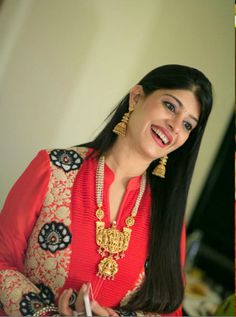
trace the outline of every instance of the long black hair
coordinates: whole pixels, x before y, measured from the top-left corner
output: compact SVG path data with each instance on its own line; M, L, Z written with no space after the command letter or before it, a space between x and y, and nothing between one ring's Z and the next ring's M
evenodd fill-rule
M141 310L150 312L155 311L161 313L169 313L175 310L180 306L184 296L183 273L180 261L180 242L188 193L191 180L203 133L212 107L212 89L210 81L206 78L204 74L198 70L191 67L179 65L165 65L152 70L137 84L142 85L146 97L158 89L182 89L192 91L199 102L201 110L198 124L195 129L191 132L187 141L179 148L168 155L168 159L167 170L165 180L151 174L159 160L152 161L147 170L147 175L151 190L151 213L149 253L145 278L143 284L131 298L124 308L128 310ZM124 113L128 111L129 103L129 94L127 94L109 116L109 121L103 129L94 140L82 145L90 147L98 151L100 155L105 154L113 145L117 137L112 131L115 125L120 122Z

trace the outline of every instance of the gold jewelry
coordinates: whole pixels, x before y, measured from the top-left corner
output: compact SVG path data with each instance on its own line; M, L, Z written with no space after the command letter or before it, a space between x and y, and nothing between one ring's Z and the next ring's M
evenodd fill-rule
M104 171L105 159L103 155L99 158L96 176L96 201L98 208L96 214L98 221L96 221L96 242L99 247L97 252L103 257L98 266L98 271L97 275L105 279L114 279L115 275L118 271L118 265L117 260L125 256L125 252L128 248L131 235L132 231L131 227L135 224L135 217L137 213L146 185L146 172L142 175L140 187L138 195L135 203L130 215L126 218L125 222L126 226L124 226L122 231L116 230L116 221L113 221L111 227L105 229L105 224L102 220L104 216L104 212L102 209L103 194L104 176Z
M127 126L130 116L131 112L135 111L134 110L134 106L132 105L129 106L129 111L123 115L121 122L120 122L114 127L113 132L117 134L118 135L125 136L126 134Z
M50 306L48 306L44 307L33 314L32 317L39 317L47 315L47 313L51 312L55 313L53 312L57 313L58 311L56 306L54 305Z
M165 178L166 168L166 166L165 166L167 163L168 156L167 155L161 158L160 159L159 163L154 169L152 172L153 175L158 176L162 178Z

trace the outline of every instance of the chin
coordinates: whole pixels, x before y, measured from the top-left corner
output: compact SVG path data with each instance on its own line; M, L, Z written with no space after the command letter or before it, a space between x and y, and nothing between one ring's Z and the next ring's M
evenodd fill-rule
M150 161L151 162L165 155L165 154L162 153L162 155L159 151L158 153L155 147L155 149L149 149L151 148L147 149L146 148L145 154L147 155L145 155Z

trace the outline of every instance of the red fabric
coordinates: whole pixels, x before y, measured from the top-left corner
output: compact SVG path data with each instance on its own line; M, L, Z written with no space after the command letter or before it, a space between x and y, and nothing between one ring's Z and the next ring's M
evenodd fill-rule
M0 270L5 269L11 269L23 272L24 253L27 247L27 241L32 231L35 222L38 216L46 193L50 175L49 162L49 158L46 151L41 151L30 164L22 175L14 185L9 193L2 210L0 214Z
M97 246L95 240L96 205L95 194L95 175L97 163L96 159L89 159L83 163L76 177L72 191L71 211L72 223L70 229L72 233L72 242L71 247L72 251L70 267L68 278L63 288L70 288L78 289L83 282L91 281L95 299L105 306L116 306L129 290L133 289L139 278L139 274L143 269L147 254L150 214L150 189L147 187L139 208L132 231L131 239L129 247L125 254L125 258L118 260L119 270L114 281L101 279L96 276L98 264L101 258L97 251ZM0 270L5 269L24 271L24 255L27 248L27 242L38 216L46 194L51 173L49 157L46 151L41 151L31 163L13 187L8 196L0 216ZM129 181L126 192L119 210L117 221L118 230L123 228L126 217L130 214L138 193L141 177L135 177ZM114 178L113 172L105 165L104 203L105 219L106 226L109 226L109 202L108 195L110 186ZM185 251L185 228L184 226L181 242L181 262L184 263ZM181 308L169 316L182 316Z
M118 260L119 270L114 280L104 280L96 276L98 264L102 258L97 251L98 247L95 240L95 223L97 219L95 213L97 209L95 195L95 177L97 162L93 159L84 162L77 176L72 195L72 228L73 236L71 266L68 280L65 287L79 288L83 282L90 281L92 285L94 296L96 300L105 306L117 306L122 298L126 295L127 291L133 289L138 279L140 272L142 272L147 255L149 222L150 220L149 210L150 200L149 187L145 192L137 215L135 218L135 224L132 228L131 241L123 259ZM127 189L119 210L117 220L117 228L122 229L125 224L125 220L130 214L138 194L141 177L134 177L128 184ZM104 209L105 215L104 220L106 227L110 226L109 209L109 202L108 198L109 188L114 178L113 172L105 165L104 204ZM86 179L86 187L84 184L84 179Z

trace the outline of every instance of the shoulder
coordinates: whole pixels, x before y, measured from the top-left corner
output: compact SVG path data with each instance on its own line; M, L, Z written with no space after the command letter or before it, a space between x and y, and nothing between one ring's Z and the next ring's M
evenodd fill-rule
M59 148L49 149L45 150L49 158L50 162L52 166L55 166L67 172L78 170L81 165L86 157L87 156L91 153L92 149L86 147L74 146L76 147L64 148Z

